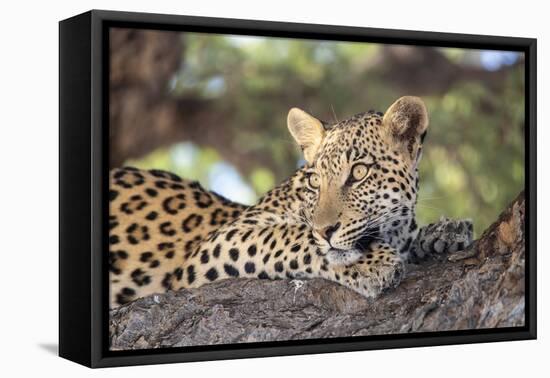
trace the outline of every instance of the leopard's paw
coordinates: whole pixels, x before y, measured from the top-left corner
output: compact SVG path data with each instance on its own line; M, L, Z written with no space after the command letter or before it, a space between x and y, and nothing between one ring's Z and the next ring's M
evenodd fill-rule
M363 295L370 298L375 298L384 291L395 287L400 283L404 276L405 270L405 266L404 262L398 253L384 250L370 252L360 259L355 264L341 268L341 283L349 287Z
M473 225L472 221L467 219L463 220L454 220L442 217L439 221L422 228L418 241L418 246L424 254L435 254L452 253L463 250L470 246L473 241Z

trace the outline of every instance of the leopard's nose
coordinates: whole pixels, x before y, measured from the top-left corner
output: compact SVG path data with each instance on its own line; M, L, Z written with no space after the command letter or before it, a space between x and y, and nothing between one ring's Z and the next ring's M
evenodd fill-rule
M341 224L340 222L335 223L337 224L332 225L319 229L315 230L327 241L330 242L330 240L333 234L340 228Z

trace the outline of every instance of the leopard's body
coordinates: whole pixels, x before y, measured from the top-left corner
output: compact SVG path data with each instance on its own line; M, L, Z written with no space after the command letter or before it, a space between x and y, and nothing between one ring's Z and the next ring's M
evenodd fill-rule
M149 171L127 167L110 170L109 258L111 305L115 306L148 294L161 292L176 287L175 283L181 279L186 257L211 232L236 218L246 207L204 189L198 182L183 179L171 173L158 170Z
M460 249L472 242L471 223L461 222L449 233L455 235L452 246L443 238L425 243L418 238L419 231L415 219L415 207L418 189L418 165L428 121L424 104L418 98L404 97L393 104L385 114L371 112L363 113L329 127L302 111L294 108L288 115L289 130L303 150L307 163L287 180L265 195L255 205L248 207L234 203L204 189L197 183L184 180L170 173L123 168L111 171L110 251L111 306L115 306L152 293L195 287L218 280L238 277L275 278L305 278L320 277L338 282L366 296L374 297L387 288L397 285L402 277L405 261L447 248Z

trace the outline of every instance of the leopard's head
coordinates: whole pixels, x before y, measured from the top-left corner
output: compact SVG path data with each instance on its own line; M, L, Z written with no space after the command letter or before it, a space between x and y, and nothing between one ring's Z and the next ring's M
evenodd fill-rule
M422 143L428 127L428 114L423 101L416 97L407 96L399 99L389 107L385 114L369 111L329 126L296 107L290 110L288 117L288 129L301 148L307 163L304 170L307 181L305 188L306 194L301 214L313 228L317 237L327 242L333 250L362 250L372 241L400 228L413 217L418 187L417 167L421 157Z

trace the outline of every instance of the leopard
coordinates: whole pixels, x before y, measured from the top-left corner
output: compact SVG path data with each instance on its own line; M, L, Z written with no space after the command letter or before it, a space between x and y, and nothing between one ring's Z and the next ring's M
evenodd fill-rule
M420 97L405 96L398 99L383 113L371 110L334 123L324 122L298 108L292 108L287 115L287 128L301 150L305 164L284 181L262 196L254 205L248 206L231 201L191 180L183 179L173 173L157 170L147 171L129 167L114 169L110 172L109 256L111 307L116 307L148 295L172 290L191 289L222 280L239 278L276 279L305 279L320 278L336 282L368 298L374 298L398 285L405 275L407 265L433 256L465 249L473 243L473 222L469 219L453 220L446 218L420 228L415 220L419 186L418 170L429 122L427 108Z

